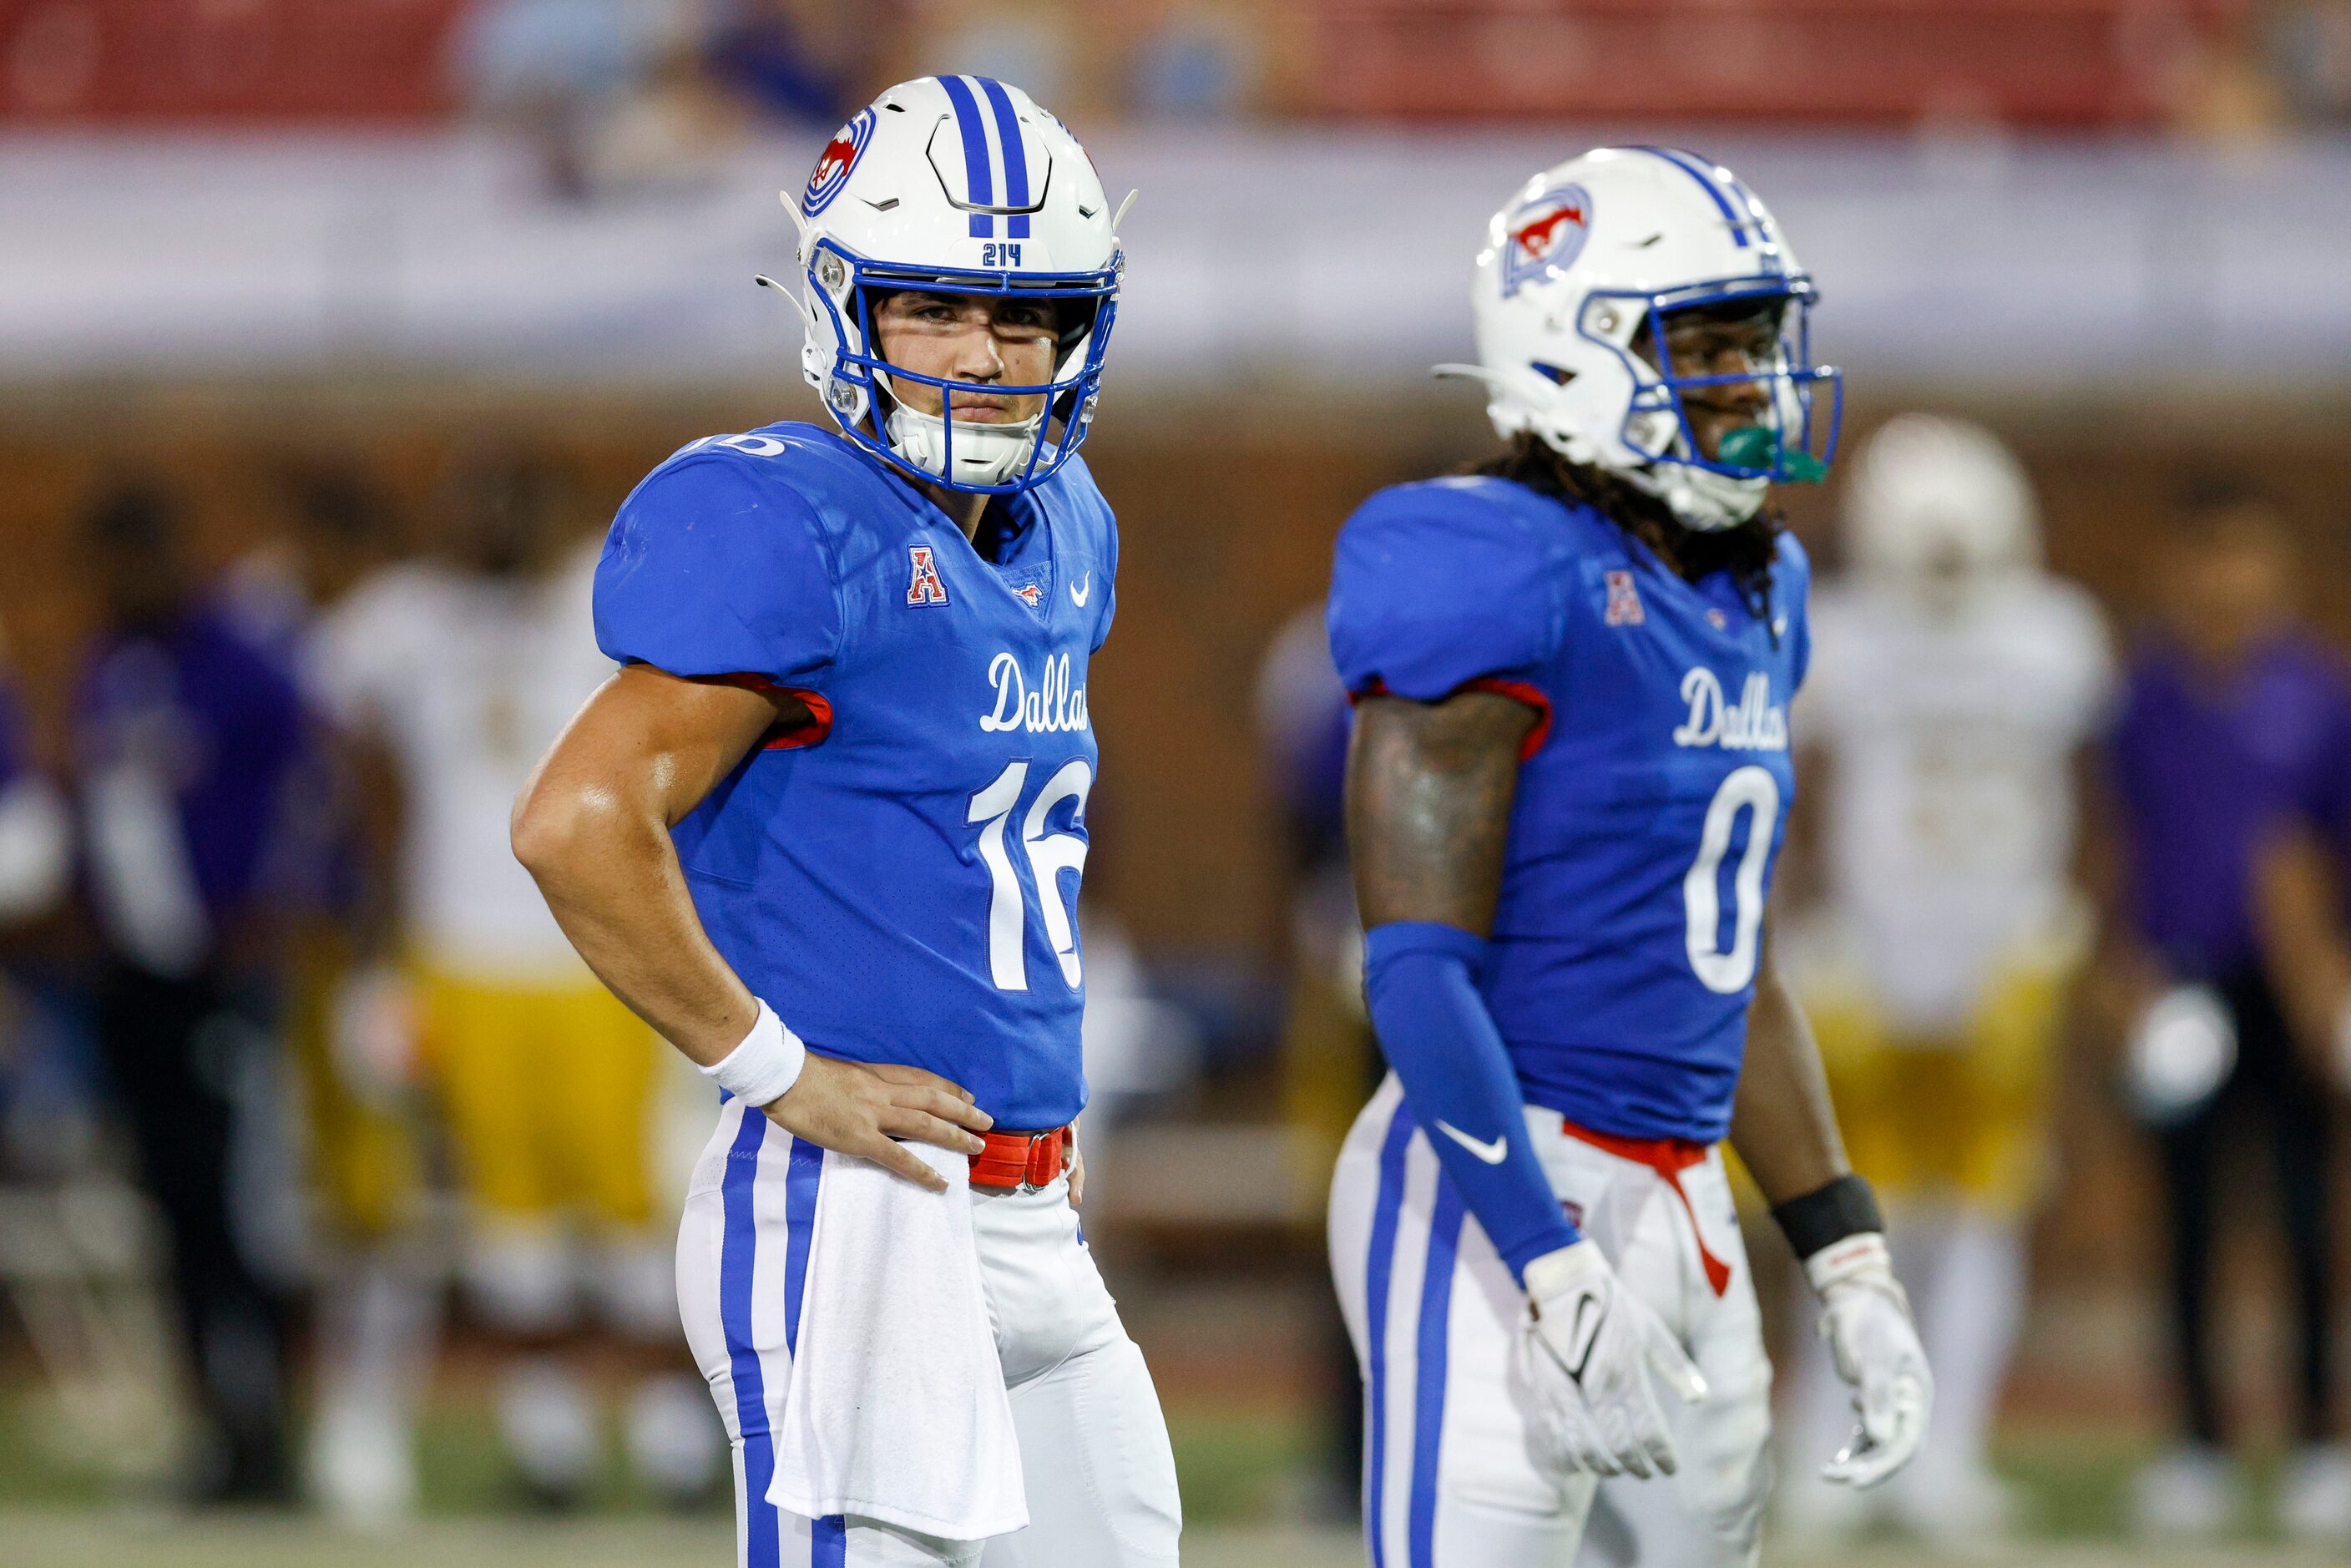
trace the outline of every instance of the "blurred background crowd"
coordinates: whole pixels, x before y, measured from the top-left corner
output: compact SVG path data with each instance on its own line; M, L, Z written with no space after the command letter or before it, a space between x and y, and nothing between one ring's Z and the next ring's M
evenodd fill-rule
M1076 129L1113 193L1140 188L1107 397L1087 455L1123 524L1123 611L1091 704L1105 755L1087 888L1092 1237L1167 1401L1195 1521L1325 1521L1344 1544L1359 1395L1322 1261L1321 1206L1336 1144L1374 1080L1337 808L1348 714L1319 630L1331 538L1363 496L1489 451L1478 399L1425 376L1468 350L1466 287L1486 215L1533 170L1610 140L1695 144L1765 193L1823 286L1818 349L1851 375L1844 462L1785 504L1823 570L1814 678L1795 712L1802 793L1774 924L1813 1010L1856 1162L1884 1194L1939 1380L1935 1440L1902 1486L1850 1508L1804 1478L1844 1419L1792 1310L1781 1339L1786 1540L1899 1532L1943 1546L2099 1535L2351 1542L2351 1452L2342 1439L2340 1120L2351 1077L2344 869L2351 861L2350 458L2351 4L2344 0L0 0L0 1551L37 1513L125 1501L281 1507L360 1529L506 1511L680 1511L725 1534L723 1445L669 1296L673 1207L710 1116L704 1086L586 977L506 848L507 803L573 707L606 674L586 622L588 563L627 487L684 440L820 412L797 379L795 322L750 280L790 269L790 227L773 197L880 86L946 69L1016 80Z

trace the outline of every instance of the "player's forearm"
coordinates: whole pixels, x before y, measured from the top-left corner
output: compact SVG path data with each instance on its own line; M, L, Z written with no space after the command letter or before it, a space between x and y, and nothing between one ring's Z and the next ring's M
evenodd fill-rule
M1745 1060L1734 1102L1729 1140L1773 1207L1817 1191L1851 1173L1815 1042L1801 1009L1769 957L1761 967L1754 1000L1750 1010Z
M1435 923L1400 922L1374 927L1367 935L1366 999L1378 1038L1440 1163L1514 1276L1522 1276L1529 1262L1578 1239L1525 1133L1526 1105L1501 1039L1475 988L1471 968L1484 950L1483 940L1459 928Z
M758 1015L756 999L707 938L695 909L666 825L653 804L587 790L534 789L518 810L514 831L515 852L538 882L557 921L592 970L627 1005L699 1066L716 1065L744 1039Z
M2278 835L2262 850L2255 875L2255 907L2263 965L2273 979L2300 1048L2316 1072L2331 1080L2341 1075L2345 1065L2338 1060L2351 1038L2351 940L2346 940L2338 912L2342 904L2326 854L2308 831L2297 829Z

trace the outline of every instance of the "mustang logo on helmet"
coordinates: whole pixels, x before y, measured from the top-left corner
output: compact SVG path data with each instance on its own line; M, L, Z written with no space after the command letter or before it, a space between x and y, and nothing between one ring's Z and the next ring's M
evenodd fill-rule
M1545 275L1552 268L1565 268L1573 263L1589 233L1591 199L1580 185L1569 185L1545 192L1520 206L1508 220L1508 243L1502 258L1501 288L1506 298L1528 281Z
M870 107L840 129L821 152L811 173L802 201L802 211L810 217L821 213L842 190L873 129L874 114Z

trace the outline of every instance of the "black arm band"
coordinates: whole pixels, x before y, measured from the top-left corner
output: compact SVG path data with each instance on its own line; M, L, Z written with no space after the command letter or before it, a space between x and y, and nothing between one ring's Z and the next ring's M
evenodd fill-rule
M1884 1231L1883 1222L1873 1191L1864 1179L1849 1173L1810 1193L1774 1207L1771 1212L1800 1261L1852 1235Z

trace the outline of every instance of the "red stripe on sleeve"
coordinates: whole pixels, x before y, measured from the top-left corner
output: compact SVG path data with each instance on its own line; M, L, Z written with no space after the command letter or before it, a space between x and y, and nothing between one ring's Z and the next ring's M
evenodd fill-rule
M760 743L762 750L784 750L813 747L828 738L835 718L831 701L814 690L783 685L754 673L738 673L707 678L715 681L769 695L794 697L805 706L809 716L796 723L779 722Z
M1531 683L1497 677L1486 677L1473 680L1455 688L1455 692L1476 690L1504 695L1523 703L1536 710L1538 721L1520 744L1520 761L1530 759L1547 739L1552 725L1553 710L1550 696ZM1384 682L1375 678L1361 687L1347 692L1350 706L1359 704L1364 697L1391 695Z

